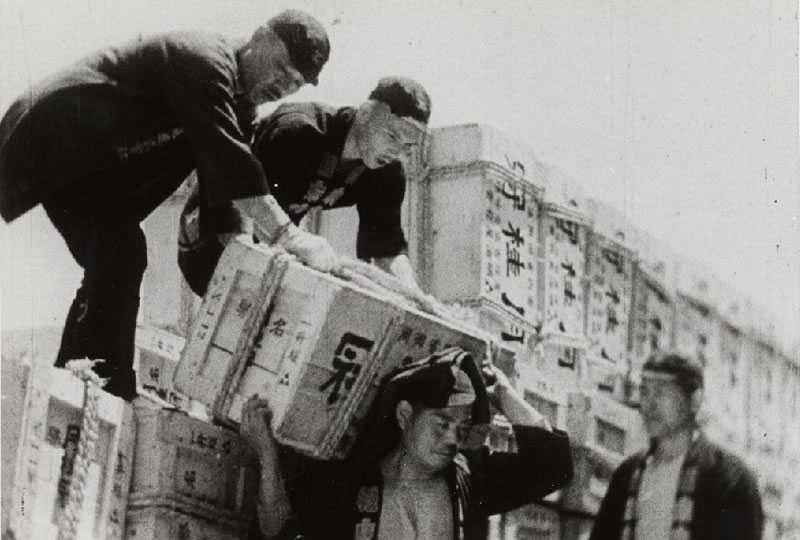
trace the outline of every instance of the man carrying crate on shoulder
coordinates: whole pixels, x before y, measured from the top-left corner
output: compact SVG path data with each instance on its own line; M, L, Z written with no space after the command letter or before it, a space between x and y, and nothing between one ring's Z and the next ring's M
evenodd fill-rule
M314 207L325 209L356 205L359 216L357 255L360 259L369 260L410 287L417 287L414 273L406 253L407 243L401 224L401 207L405 193L405 177L401 160L422 146L431 107L431 100L424 88L411 78L393 76L381 79L366 101L357 107L334 107L320 103L285 103L256 125L252 150L263 166L271 193L285 212L281 218L282 233L272 241L295 253L303 253L303 246L294 245L305 241L296 225ZM179 264L187 282L196 294L204 294L228 237L251 230L233 205L208 208L194 192L184 208L179 246Z
M480 370L470 355L459 349L449 349L404 367L388 377L373 411L372 421L351 457L343 462L310 462L296 480L288 482L279 463L279 449L270 426L271 411L269 401L254 396L244 406L241 432L258 454L261 469L258 508L258 522L262 538L351 539L401 540L414 538L447 539L486 539L488 531L488 517L532 502L568 484L573 472L568 436L552 430L547 421L515 392L504 374L491 366ZM518 447L517 453L491 452L483 444L480 427L489 424L489 400L512 422ZM495 381L487 390L482 375Z

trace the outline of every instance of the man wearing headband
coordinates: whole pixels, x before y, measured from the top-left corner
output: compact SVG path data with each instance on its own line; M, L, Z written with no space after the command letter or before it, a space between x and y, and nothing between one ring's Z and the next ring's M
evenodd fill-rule
M278 463L279 453L269 427L269 401L254 397L244 406L241 432L256 450L261 463L259 522L262 538L294 538L343 540L466 539L487 539L489 516L528 504L569 483L573 473L569 442L565 433L553 432L546 420L515 392L505 375L491 366L481 371L470 356L459 349L448 349L399 370L388 378L354 453L344 462L315 462L307 466L298 480L287 485ZM490 452L483 444L490 419L489 401L513 424L518 452ZM487 390L483 376L495 380Z
M758 540L762 536L763 516L756 478L740 459L711 442L700 431L696 420L702 399L703 385L703 367L694 359L674 353L660 353L650 358L643 367L640 393L642 418L651 442L650 450L627 458L615 472L595 521L591 537L595 540L662 540L693 539Z
M270 191L285 212L281 219L283 232L276 242L296 252L305 250L295 225L313 208L327 209L355 205L360 217L355 249L359 258L373 262L411 287L417 285L407 253L407 243L401 224L401 210L406 184L402 160L421 146L431 112L431 100L424 88L414 80L405 77L394 76L381 79L366 101L357 107L336 108L320 103L284 103L257 125L253 146L254 153L261 162L269 180ZM203 208L196 194L192 194L184 208L179 246L179 263L188 284L199 296L204 293L222 252L227 235L250 231L233 207Z
M247 40L230 39L207 32L176 32L145 38L97 52L30 88L8 110L0 123L0 214L8 223L41 203L85 275L68 315L56 364L83 357L106 360L96 368L99 374L110 379L105 389L129 401L135 396L134 336L141 281L147 263L145 239L139 224L196 169L202 198L210 206L235 202L254 220L258 234L269 240L282 226L260 163L254 158L248 144L256 107L294 92L307 83L314 84L329 55L328 37L319 22L304 12L288 9L269 20Z

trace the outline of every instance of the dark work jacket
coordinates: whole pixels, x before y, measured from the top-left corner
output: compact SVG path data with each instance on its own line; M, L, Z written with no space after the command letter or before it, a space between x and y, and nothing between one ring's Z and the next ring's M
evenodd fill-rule
M294 221L298 222L311 207L334 208L355 205L359 215L359 223L356 248L358 258L391 257L402 253L408 248L401 223L401 207L405 193L405 177L400 161L375 169L366 169L350 184L345 184L345 180L355 162L349 167L340 160L347 136L355 120L355 109L351 107L336 108L320 103L283 103L268 117L256 124L253 151L262 163L269 182L270 191Z
M568 436L560 432L552 433L539 428L514 426L518 453L491 452L486 448L460 454L446 472L446 478L451 494L455 540L462 531L464 540L484 540L488 533L488 517L531 503L566 485L572 479L573 469ZM354 540L357 524L372 523L370 538L377 538L382 492L382 479L378 463L357 467L339 462L314 462L305 468L302 477L290 491L293 519L285 526L279 538L292 539L299 535L308 540ZM463 514L463 522L458 518Z
M153 160L157 166L142 169L156 172L156 178L136 178L136 189L150 189L163 201L195 167L203 193L211 204L267 193L264 173L248 146L255 109L236 96L238 69L235 49L240 43L206 32L176 32L137 40L123 46L104 49L38 83L13 103L0 123L0 214L8 222L84 177L101 178L107 170L109 179L116 178L121 168L134 167L142 160Z
M698 474L695 491L694 510L690 531L692 540L758 540L762 539L763 517L761 502L756 478L740 458L724 450L701 435L696 443ZM632 475L646 457L646 453L642 452L626 459L615 472L594 523L591 540L616 540L621 538L628 489Z

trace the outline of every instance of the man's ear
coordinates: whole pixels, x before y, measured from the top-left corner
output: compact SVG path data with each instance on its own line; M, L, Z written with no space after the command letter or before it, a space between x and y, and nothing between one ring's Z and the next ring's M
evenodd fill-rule
M398 425L403 433L410 426L413 415L413 407L407 400L402 400L397 404L396 411L396 418Z

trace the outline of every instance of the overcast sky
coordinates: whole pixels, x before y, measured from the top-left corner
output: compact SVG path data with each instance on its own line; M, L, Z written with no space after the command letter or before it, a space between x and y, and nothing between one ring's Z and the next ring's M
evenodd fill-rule
M314 13L329 30L333 52L316 88L308 87L290 99L350 104L363 100L379 76L404 73L424 83L434 100L431 126L478 122L489 124L530 146L539 159L582 181L587 194L625 211L638 226L715 271L719 277L770 308L784 331L800 337L800 143L798 136L797 1L708 0L704 1L621 0L389 1L322 0L290 4ZM101 46L161 30L197 28L247 36L258 24L290 3L238 1L0 0L0 109L4 110L27 84ZM2 317L4 328L61 324L81 275L40 208L11 225L0 225Z

